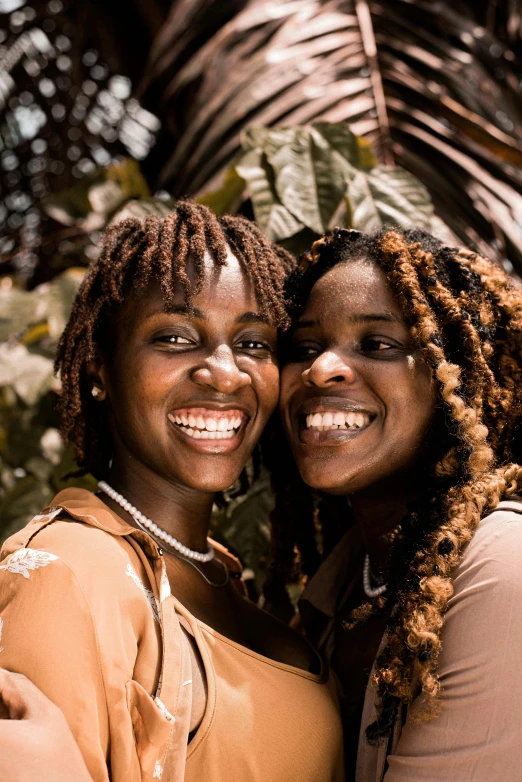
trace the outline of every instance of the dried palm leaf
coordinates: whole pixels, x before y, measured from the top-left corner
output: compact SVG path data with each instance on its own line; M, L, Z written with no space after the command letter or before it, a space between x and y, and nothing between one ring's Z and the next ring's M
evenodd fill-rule
M522 107L520 101L520 9L510 0L477 4L437 0L281 0L272 3L260 0L213 3L209 0L173 0L170 15L154 45L140 95L145 102L154 99L154 109L163 117L166 133L154 156L167 161L158 170L158 182L172 193L196 195L216 188L240 147L240 133L249 126L288 126L323 121L348 123L352 131L373 143L380 162L399 164L419 178L429 190L438 216L460 240L499 260L508 259L522 271Z

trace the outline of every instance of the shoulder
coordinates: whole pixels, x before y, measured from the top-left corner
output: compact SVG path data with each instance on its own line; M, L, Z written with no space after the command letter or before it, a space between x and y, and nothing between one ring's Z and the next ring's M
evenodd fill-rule
M251 627L255 627L258 635L258 641L255 646L262 646L264 655L285 664L314 673L319 673L320 663L320 657L307 640L295 630L270 614L251 603L244 601L249 615L246 618Z
M522 511L522 501L501 503L492 512L482 519L459 564L453 574L454 594L450 601L449 608L458 604L465 605L473 602L472 596L479 597L481 605L498 606L498 612L502 615L507 605L522 599Z
M505 566L516 566L521 564L522 552L522 501L518 500L502 502L489 514L481 520L464 554L460 569L496 562Z
M146 618L151 611L156 619L158 614L153 592L148 583L141 560L135 549L124 536L119 536L90 525L62 517L63 513L57 518L47 519L42 525L38 518L18 533L7 540L2 548L0 566L3 588L17 592L30 590L30 586L53 593L60 593L61 600L78 600L80 595L95 616L120 613L126 605L132 616Z

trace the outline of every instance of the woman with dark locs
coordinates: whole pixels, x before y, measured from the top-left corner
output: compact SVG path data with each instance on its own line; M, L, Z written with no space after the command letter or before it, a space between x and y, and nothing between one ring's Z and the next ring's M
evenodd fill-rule
M0 560L1 665L11 672L0 676L0 700L11 719L0 740L29 740L28 751L0 758L1 778L13 780L169 781L335 782L343 778L342 738L338 707L326 666L305 639L245 598L239 561L207 537L215 497L239 479L278 400L277 328L287 324L282 285L294 261L287 253L268 242L254 225L239 217L216 218L207 208L183 200L169 216L124 219L104 231L101 255L85 275L59 346L56 361L63 387L60 405L64 438L73 444L81 473L91 472L99 481L97 494L83 489L65 489L31 523L4 543ZM42 767L36 777L38 742L61 731L64 752L42 745ZM56 707L66 716L67 731ZM73 735L82 755L71 746Z
M448 247L422 231L387 231L371 236L339 228L316 243L287 282L293 321L285 349L280 401L283 425L301 477L288 471L289 457L278 440L269 454L278 501L273 517L274 564L265 591L269 602L284 608L284 584L304 573L309 580L300 604L301 619L310 639L328 657L341 682L347 778L363 782L446 782L503 782L522 778L522 678L519 671L522 642L522 499L517 495L522 486L522 294L499 268L473 252ZM322 540L321 565L316 540Z

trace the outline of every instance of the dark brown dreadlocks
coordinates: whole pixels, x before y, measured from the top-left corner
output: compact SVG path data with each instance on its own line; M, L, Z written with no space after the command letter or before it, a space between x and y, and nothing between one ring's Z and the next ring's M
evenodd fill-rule
M474 252L447 247L424 231L388 231L373 235L338 229L317 242L288 279L288 293L293 317L303 309L314 283L337 263L362 260L377 264L384 272L414 340L439 383L447 430L440 457L434 453L428 483L422 497L413 504L394 539L388 564L388 591L358 611L354 619L361 621L373 611L389 614L387 641L376 662L375 682L380 699L380 718L366 730L370 742L390 734L400 703L410 703L421 688L429 705L423 716L428 718L437 712L439 683L436 671L444 613L453 591L451 575L480 521L497 503L522 489L522 293L499 267ZM313 496L295 474L288 477L286 454L279 448L271 456L277 502L273 517L273 568L265 589L269 600L274 601L276 592L299 571L312 574L318 563L317 528L331 529L332 513L336 515L335 528L340 535L338 499L331 498L314 512Z
M107 344L108 315L116 315L124 300L144 292L151 281L158 281L167 303L181 287L189 310L204 281L204 259L207 252L217 266L225 266L228 249L235 255L251 279L259 306L275 326L286 326L287 316L283 301L283 288L286 275L295 264L293 257L282 249L268 241L255 225L241 217L224 216L218 219L207 207L186 200L178 202L175 211L163 218L151 215L145 219L128 218L108 227L103 233L101 255L88 271L79 290L68 322L59 344L54 369L60 371L63 390L60 402L62 433L66 442L73 442L80 474L90 472L100 478L106 473L112 449L104 405L96 404L91 395L91 386L86 373L87 363L94 358L96 349ZM195 282L192 287L187 271L188 262L195 264Z

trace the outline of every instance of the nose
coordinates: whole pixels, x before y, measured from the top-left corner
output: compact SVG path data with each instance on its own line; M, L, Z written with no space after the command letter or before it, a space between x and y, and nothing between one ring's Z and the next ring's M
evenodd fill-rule
M327 388L339 383L353 383L356 377L354 369L341 357L336 353L332 351L325 351L317 357L309 368L303 371L302 376L303 383L308 387Z
M193 381L199 385L209 387L219 392L229 394L233 393L245 386L251 385L251 376L239 367L233 352L227 345L220 345L207 357L203 365L195 369L192 374Z

